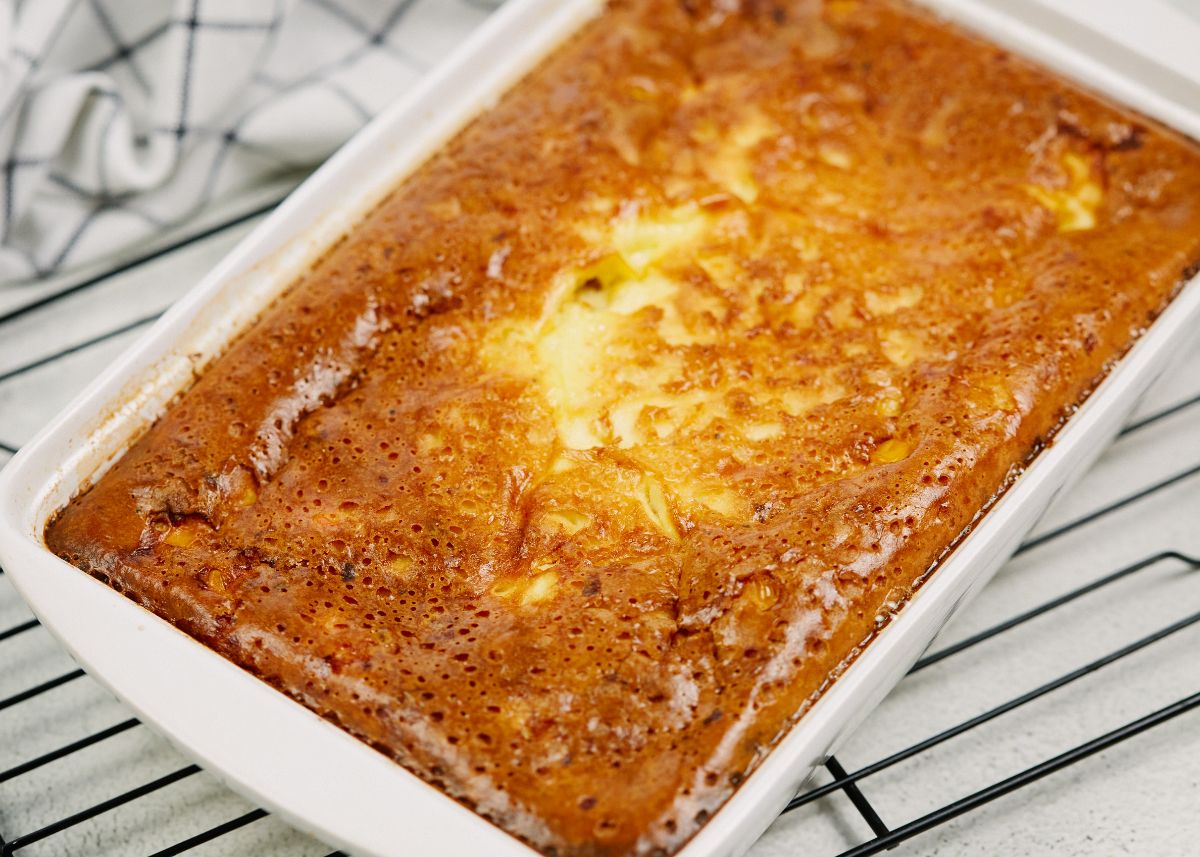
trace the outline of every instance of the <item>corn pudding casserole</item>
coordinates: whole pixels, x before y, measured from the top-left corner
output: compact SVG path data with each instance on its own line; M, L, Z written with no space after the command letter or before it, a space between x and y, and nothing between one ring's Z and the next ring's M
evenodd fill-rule
M114 466L46 528L50 548L346 730L545 854L566 857L673 854L710 817L997 497L1175 294L1200 259L1200 150L1191 142L905 4L888 0L612 0L604 11L387 196L216 359Z

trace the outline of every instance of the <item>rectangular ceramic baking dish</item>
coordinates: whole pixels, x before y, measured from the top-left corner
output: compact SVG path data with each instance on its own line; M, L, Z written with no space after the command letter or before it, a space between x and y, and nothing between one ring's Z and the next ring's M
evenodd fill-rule
M512 0L416 89L370 124L301 187L0 472L0 563L43 623L87 670L190 756L237 790L325 840L358 855L531 857L534 852L375 751L46 550L41 535L47 518L105 469L192 379L312 258L353 223L370 205L599 8L601 0ZM1200 322L1200 281L1187 286L1008 492L682 852L680 857L725 857L745 853L810 773L891 689L953 613L1009 556L1058 490L1089 465L1112 438L1144 390ZM1200 27L1167 6L1143 0L1134 16L1126 0L925 0L954 20L1191 136L1200 138Z

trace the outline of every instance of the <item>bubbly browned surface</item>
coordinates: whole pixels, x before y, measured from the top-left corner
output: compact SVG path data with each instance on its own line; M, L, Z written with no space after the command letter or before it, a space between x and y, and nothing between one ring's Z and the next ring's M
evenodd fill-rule
M1004 484L1167 301L1200 251L1200 156L1193 145L893 2L614 0L611 8L395 192L246 333L94 488L73 502L46 532L50 546L550 855L669 854L694 833Z

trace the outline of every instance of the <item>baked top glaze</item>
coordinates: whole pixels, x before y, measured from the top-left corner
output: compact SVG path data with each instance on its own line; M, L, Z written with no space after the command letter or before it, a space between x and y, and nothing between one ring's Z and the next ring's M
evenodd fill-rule
M52 548L549 855L669 854L680 847L724 801L1167 303L1200 255L1200 153L1193 144L906 6L884 0L614 0L607 10L391 194L227 350L114 467L46 529Z

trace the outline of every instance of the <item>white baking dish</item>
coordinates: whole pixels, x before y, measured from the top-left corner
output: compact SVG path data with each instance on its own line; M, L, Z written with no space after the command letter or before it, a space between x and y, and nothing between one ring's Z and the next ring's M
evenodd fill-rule
M244 794L337 846L362 855L530 857L534 852L363 744L46 550L40 537L47 518L111 463L209 359L312 257L354 222L366 208L598 8L599 0L513 0L417 89L378 118L311 178L0 472L0 561L37 615L85 668L188 754ZM983 584L1018 544L1056 492L1090 463L1116 432L1137 398L1200 321L1200 281L1187 287L981 523L681 853L682 857L724 857L745 852L812 770L903 675L960 603ZM1200 56L1189 47L1200 43L1200 27L1154 1L1139 3L1134 21L1124 0L926 0L938 10L1190 135L1200 138Z

